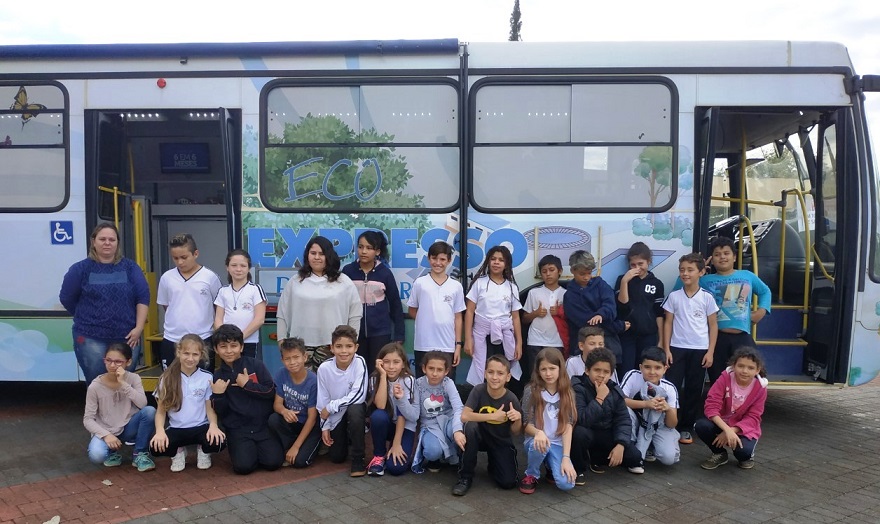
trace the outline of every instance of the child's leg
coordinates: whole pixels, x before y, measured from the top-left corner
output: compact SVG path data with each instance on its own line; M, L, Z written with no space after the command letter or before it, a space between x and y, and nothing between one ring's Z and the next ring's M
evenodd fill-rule
M102 464L107 458L110 453L110 449L104 440L96 436L93 436L90 441L88 447L88 456L90 461L94 464Z
M415 433L413 431L405 429L401 439L401 446L406 454L407 459L400 463L395 463L393 457L389 457L386 461L385 466L385 471L391 475L396 476L402 475L408 470L411 462L415 437Z
M259 463L257 445L249 431L245 430L238 431L234 430L226 430L229 454L234 473L242 475L249 474L258 468Z
M736 459L741 462L753 459L754 453L758 440L759 439L750 439L741 435L739 436L742 443L742 447L733 450L733 454Z
M592 442L593 437L592 430L580 425L575 425L573 431L572 437L571 452L572 463L577 473L585 473L588 468L588 462L589 448Z
M592 429L592 440L589 446L590 463L594 465L609 465L609 460L608 458L615 445L613 432L609 429Z
M163 370L167 368L171 364L175 357L175 343L169 340L163 338L160 344L159 352L160 362Z
M668 428L664 426L658 429L653 435L652 442L656 459L665 465L672 465L680 460L679 432L673 428Z
M253 433L253 438L256 444L257 458L259 464L264 470L272 471L279 468L284 460L286 450L283 450L277 438L269 432L268 428L265 427Z
M424 355L428 352L415 350L413 351L414 361L414 366L415 378L417 379L424 375L422 366Z
M421 441L423 460L430 462L442 460L444 457L443 448L437 437L429 431L426 431L423 435Z
M523 447L527 454L527 466L525 470L525 475L540 478L541 466L548 454L547 452L542 452L536 449L534 445L534 439L531 437L526 437ZM555 479L556 472L551 469Z
M636 368L636 360L637 356L640 351L638 347L639 337L627 331L623 333L619 336L621 346L622 356L617 367L618 375L622 378L624 374L628 371Z
M375 364L378 354L382 347L391 342L391 334L365 337L362 332L359 336L357 353L365 358L368 370L368 375L371 375L375 368Z
M152 455L157 456L171 457L175 456L179 447L195 444L199 442L197 431L200 428L176 428L170 427L165 430L168 440L168 444L164 451L157 451L154 447L150 449ZM204 429L207 431L207 424Z
M257 358L257 343L246 343L243 345L242 356L244 356L253 358Z
M348 424L351 447L352 460L364 460L365 456L365 435L366 403L349 405L345 413L348 420Z
M569 481L562 472L562 464L563 460L569 460L569 458L563 458L563 449L561 445L551 444L547 454L546 459L556 485L560 489L564 491L573 489L575 483Z
M393 440L396 427L387 411L379 409L375 409L370 415L370 428L373 445L373 456L380 456L384 457L387 452L387 441Z
M267 424L270 431L278 440L281 446L285 451L289 450L297 438L302 427L302 423L289 423L278 413L272 413L267 420Z
M465 422L463 428L466 439L465 449L461 453L459 469L459 477L465 479L472 479L475 471L478 455L481 445L481 440L482 436L477 422ZM453 440L451 444L456 447L456 451L460 451Z
M643 459L641 453L633 442L629 442L624 445L623 456L621 466L628 468L643 467Z
M702 366L702 359L705 355L705 351L693 350L685 350L673 348L673 368L681 363L681 369L677 370L683 374L684 385L680 391L680 404L678 430L682 432L692 432L695 421L699 413L705 374L705 370Z
M694 429L700 440L706 444L712 452L714 454L726 454L725 448L714 445L713 442L716 436L720 434L722 430L712 421L706 418L700 418L696 423Z
M196 438L196 443L201 447L201 451L208 454L217 453L226 448L226 442L224 441L217 443L211 443L208 438L207 434L210 427L209 423L195 428Z
M485 435L483 439L488 457L488 464L487 468L490 475L500 489L511 489L517 486L518 478L518 468L516 448L512 444L512 442L493 441Z
M149 443L155 431L155 425L154 420L156 411L154 407L147 405L134 414L124 428L118 438L123 442L135 441L134 453L149 452Z
M541 346L526 345L521 359L521 364L523 372L523 382L528 382L532 376L537 355L542 348Z
M293 463L293 468L303 468L311 465L317 453L321 440L321 432L317 425L312 432L305 438L297 454Z
M347 416L343 416L337 426L330 431L330 436L333 442L328 451L327 455L331 462L336 463L341 463L345 461L348 456L349 440L349 433L348 428L349 424L349 420Z

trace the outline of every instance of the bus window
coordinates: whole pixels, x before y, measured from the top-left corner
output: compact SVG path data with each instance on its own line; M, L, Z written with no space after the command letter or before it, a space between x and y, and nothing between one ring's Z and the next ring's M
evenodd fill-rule
M782 155L778 154L775 144L768 144L748 152L747 157L755 159L756 163L750 163L746 170L748 198L752 201L768 202L768 205L750 203L748 209L748 216L752 223L760 221L780 218L781 208L770 204L780 200L784 190L793 189L802 190L803 186L797 160L791 151L787 148L782 149ZM796 195L791 194L786 198L787 204L786 219L797 219L798 201Z

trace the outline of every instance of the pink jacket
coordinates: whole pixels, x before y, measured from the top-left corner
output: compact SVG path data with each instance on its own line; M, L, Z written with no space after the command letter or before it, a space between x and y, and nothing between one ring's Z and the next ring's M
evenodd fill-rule
M719 416L727 420L727 424L732 427L739 427L743 436L754 440L761 436L761 422L767 396L767 379L759 376L754 380L758 381L743 404L736 413L731 414L732 399L731 394L731 383L735 379L732 367L728 367L710 388L705 404L705 416L710 419L715 416Z

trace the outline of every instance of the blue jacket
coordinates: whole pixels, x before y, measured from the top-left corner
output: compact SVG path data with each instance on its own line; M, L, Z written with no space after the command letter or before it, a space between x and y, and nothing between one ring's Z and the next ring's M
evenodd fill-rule
M378 259L373 269L365 273L357 261L350 263L343 267L342 272L350 278L357 288L363 308L359 334L365 337L385 335L392 335L392 340L401 341L405 340L405 332L403 311L397 283L391 270Z
M591 278L585 287L581 287L575 281L570 281L563 296L563 309L569 328L569 349L572 356L580 353L577 333L595 315L601 315L602 321L601 327L611 334L619 333L623 329L615 324L616 318L616 299L613 289L600 277L596 276Z

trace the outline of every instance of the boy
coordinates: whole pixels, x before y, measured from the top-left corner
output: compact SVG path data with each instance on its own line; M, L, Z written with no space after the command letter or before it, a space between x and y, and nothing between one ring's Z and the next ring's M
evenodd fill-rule
M640 352L647 347L658 346L661 342L664 313L661 306L665 295L663 282L656 278L649 268L652 262L652 251L644 242L636 242L630 248L627 255L630 270L618 277L615 287L617 298L617 310L619 318L630 322L631 327L620 336L623 356L620 367L624 373L636 368Z
M568 358L566 362L566 371L570 378L578 377L584 375L586 371L585 359L587 354L596 349L605 347L605 332L600 326L584 326L578 333L578 347L581 353ZM612 380L618 384L618 379L617 370L612 370Z
M711 294L700 287L699 278L706 265L700 253L691 253L681 257L679 261L679 277L683 284L682 288L671 292L662 305L665 315L663 348L666 353L667 362L670 366L667 377L681 394L681 410L678 427L681 444L689 444L694 441L691 434L698 412L704 380L705 368L711 368L713 361L718 329L716 316L718 308Z
M357 354L357 331L349 325L340 325L333 332L331 338L331 351L333 356L321 364L317 373L318 386L316 408L320 414L321 422L322 440L329 448L328 455L332 463L341 463L346 459L350 442L352 458L351 477L360 477L366 475L365 452L365 430L367 379L367 368L363 357Z
M718 316L718 334L712 366L709 370L710 379L713 384L725 369L734 349L745 346L756 348L755 342L751 335L751 324L760 322L771 311L771 292L768 286L753 273L745 270L735 270L736 252L733 240L726 237L716 237L710 244L711 262L717 272L700 277L700 286L712 294L719 309ZM752 312L752 297L753 293L758 295L758 305L756 311Z
M445 242L439 241L432 244L427 252L431 269L430 273L415 280L407 303L409 314L415 321L414 348L416 379L424 375L421 364L426 353L430 351L439 351L450 354L452 363L448 376L455 381L456 367L459 363L462 346L462 332L463 312L466 308L463 289L460 282L449 277L446 270L453 257L453 247ZM426 310L420 316L418 313L420 308Z
M578 419L572 437L572 463L578 473L575 485L584 485L588 457L590 462L589 468L596 473L604 473L604 465L615 467L621 464L633 473L640 474L644 472L641 455L631 439L632 433L632 425L625 401L625 397L619 386L611 378L615 365L614 355L607 348L598 348L587 354L585 361L586 374L572 378Z
M678 440L680 435L676 429L677 421L678 395L675 386L663 377L667 369L667 359L663 348L652 346L644 349L640 356L639 369L630 371L625 375L621 384L621 389L626 396L626 404L630 411L633 427L633 438L644 460L651 461L658 460L665 465L671 465L679 461L680 453ZM653 455L648 449L653 445Z
M279 347L284 369L279 369L274 378L276 386L276 394L273 407L274 411L268 419L268 426L278 439L286 454L283 466L292 466L296 468L304 468L311 464L321 440L321 432L317 420L317 375L306 367L307 355L304 342L301 338L292 337L282 340Z
M532 374L536 355L543 347L553 347L559 349L566 357L568 353L568 327L563 314L562 300L566 290L559 285L559 279L562 269L562 264L559 258L553 255L546 255L538 263L543 285L529 290L523 309L522 320L523 324L530 324L527 337L527 343L523 356L523 367L526 382Z
M219 416L226 434L229 453L234 472L242 475L252 473L258 466L271 471L279 468L284 458L284 453L279 441L269 432L267 420L272 411L273 400L275 395L275 386L270 373L262 362L250 357L242 357L244 335L236 325L223 324L212 335L212 343L221 360L221 365L215 373L212 388L212 400L214 409Z
M516 453L512 438L512 434L519 434L522 430L521 405L516 396L505 388L511 377L509 361L502 355L494 355L487 358L485 373L485 383L475 386L469 395L462 413L463 433L456 433L456 442L462 452L458 483L452 489L452 495L464 496L471 487L479 451L486 451L489 457L488 464L488 472L500 489L512 489L518 483Z

